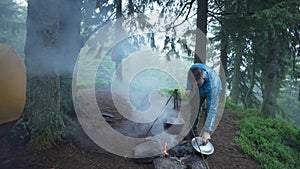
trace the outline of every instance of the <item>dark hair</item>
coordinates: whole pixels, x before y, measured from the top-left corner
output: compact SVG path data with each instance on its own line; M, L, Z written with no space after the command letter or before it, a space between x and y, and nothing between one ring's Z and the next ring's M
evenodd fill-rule
M195 80L197 81L198 80L202 77L203 73L202 69L200 68L194 68L190 69L190 70L188 74L188 80L191 82Z

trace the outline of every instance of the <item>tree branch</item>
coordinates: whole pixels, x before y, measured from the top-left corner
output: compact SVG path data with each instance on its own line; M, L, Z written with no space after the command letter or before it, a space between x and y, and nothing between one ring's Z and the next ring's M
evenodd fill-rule
M190 13L192 6L195 1L195 0L190 1L192 2L187 2L183 7L182 9L173 22L174 23L180 16L183 12L185 8L189 5L190 5L190 8L186 17L185 16L185 20L187 20L188 16Z

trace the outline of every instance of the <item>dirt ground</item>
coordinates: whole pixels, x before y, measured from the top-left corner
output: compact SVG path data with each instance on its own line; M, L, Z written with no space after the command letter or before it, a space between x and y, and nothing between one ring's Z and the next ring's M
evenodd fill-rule
M69 138L66 142L58 144L55 148L45 151L38 150L29 146L24 146L17 149L11 149L8 140L8 132L14 124L14 122L0 125L0 169L152 169L154 165L150 163L144 164L130 158L121 157L108 152L99 147L85 134L83 130L78 130L75 138ZM255 169L260 168L258 163L247 157L239 151L237 146L233 144L233 140L236 135L237 128L235 123L238 119L237 117L229 112L224 112L223 116L218 127L212 136L213 140L211 141L216 151L211 155L207 157L210 169ZM112 108L112 100L108 91L99 91L97 95L98 104L102 104L102 110L114 116L111 123L122 124L122 117L121 119L113 106ZM115 125L116 128L119 125Z

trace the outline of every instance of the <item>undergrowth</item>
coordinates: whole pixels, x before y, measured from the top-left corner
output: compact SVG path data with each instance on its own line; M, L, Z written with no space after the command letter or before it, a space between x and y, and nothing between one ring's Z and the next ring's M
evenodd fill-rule
M241 119L237 124L239 129L238 136L234 141L244 153L260 163L263 169L296 169L300 168L300 160L299 156L300 146L299 139L300 141L300 129L291 123L278 118L274 118L265 117L260 111L253 109L249 109L247 110L228 101L226 104L226 111L232 112L240 117Z
M19 137L28 138L32 146L38 149L45 150L53 147L59 142L63 141L67 137L74 133L75 131L76 124L69 116L62 112L51 112L47 113L39 112L32 112L29 119L25 121L21 119L17 122L16 126L12 131L12 137ZM21 137L20 135L21 132Z

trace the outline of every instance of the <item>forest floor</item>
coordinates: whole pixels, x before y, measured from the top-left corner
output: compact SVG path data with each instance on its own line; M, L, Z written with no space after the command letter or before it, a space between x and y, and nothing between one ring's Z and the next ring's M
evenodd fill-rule
M135 160L115 155L104 150L98 146L87 136L83 130L78 131L76 137L69 140L63 143L58 144L56 147L46 151L36 149L27 145L16 149L11 149L9 145L9 130L16 123L13 122L0 125L0 168L3 169L79 169L150 169L154 168L152 163L139 163ZM213 139L211 141L214 146L215 150L213 154L207 157L208 164L211 169L255 169L260 168L260 165L240 152L238 148L233 142L237 132L236 122L239 120L236 116L229 112L225 111L217 129L212 135ZM106 111L113 116L118 117L118 114L114 108L112 108L112 102L111 95L106 91L97 92L97 99ZM121 118L115 118L120 121L113 121L112 123L120 124L122 120Z

